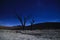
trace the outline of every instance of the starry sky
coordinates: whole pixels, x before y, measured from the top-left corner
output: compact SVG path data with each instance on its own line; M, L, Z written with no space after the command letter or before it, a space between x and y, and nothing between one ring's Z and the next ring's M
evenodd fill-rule
M60 0L0 0L0 25L11 26L20 25L20 23L16 16L17 13L19 16L31 16L31 18L34 17L35 23L48 22L60 22ZM29 25L31 23L27 22L26 25ZM30 21L30 20L29 19L29 21Z

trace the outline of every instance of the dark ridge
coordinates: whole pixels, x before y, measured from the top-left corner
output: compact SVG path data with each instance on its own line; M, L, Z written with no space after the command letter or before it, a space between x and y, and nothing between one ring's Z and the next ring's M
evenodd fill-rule
M46 23L42 23L34 24L29 26L25 26L25 30L31 30L31 26L32 28L32 30L41 29L60 29L60 22L44 22ZM23 27L19 25L17 26L10 27L6 27L2 26L4 27L0 26L0 29L7 29L11 30L9 29L14 30L23 30Z

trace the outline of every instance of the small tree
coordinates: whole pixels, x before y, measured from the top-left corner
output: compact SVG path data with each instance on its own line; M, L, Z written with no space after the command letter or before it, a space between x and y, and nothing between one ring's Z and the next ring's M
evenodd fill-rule
M24 16L23 18L17 15L16 15L20 22L21 22L23 29L24 31L27 21L31 18L28 16Z
M32 26L35 22L34 17L32 18L30 24L31 22L31 29L32 31Z

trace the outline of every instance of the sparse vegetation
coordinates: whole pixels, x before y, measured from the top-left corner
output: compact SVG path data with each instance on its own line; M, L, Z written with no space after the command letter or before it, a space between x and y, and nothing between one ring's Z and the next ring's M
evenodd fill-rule
M26 26L27 21L30 19L31 20L30 23L31 24L30 28L32 31L32 26L35 22L34 17L26 16L22 17L17 15L19 14L16 15L22 25L23 29L24 30Z

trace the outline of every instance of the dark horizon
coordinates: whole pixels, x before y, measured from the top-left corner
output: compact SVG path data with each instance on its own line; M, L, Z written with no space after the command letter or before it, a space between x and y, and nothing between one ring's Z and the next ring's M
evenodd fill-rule
M10 26L19 25L21 24L17 18L16 15L17 14L20 16L31 16L31 18L34 17L35 23L48 22L60 22L60 0L0 0L0 25L6 26ZM29 25L31 20L32 19L28 20L27 24L25 25Z

